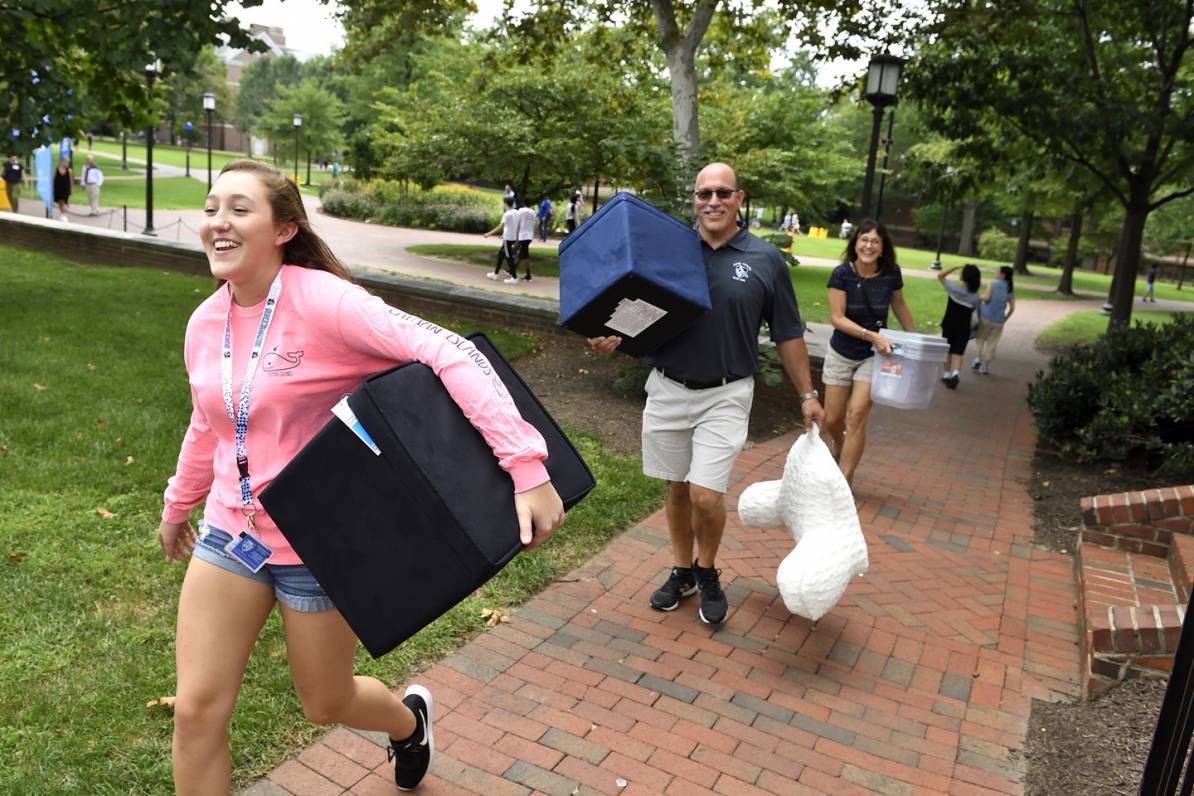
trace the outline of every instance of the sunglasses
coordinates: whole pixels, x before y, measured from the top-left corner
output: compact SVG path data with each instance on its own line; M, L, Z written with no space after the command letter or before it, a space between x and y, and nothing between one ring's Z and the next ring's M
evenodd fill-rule
M715 190L707 189L701 189L694 191L694 196L701 201L708 201L715 193L720 200L727 200L734 196L738 191L734 189L720 188Z

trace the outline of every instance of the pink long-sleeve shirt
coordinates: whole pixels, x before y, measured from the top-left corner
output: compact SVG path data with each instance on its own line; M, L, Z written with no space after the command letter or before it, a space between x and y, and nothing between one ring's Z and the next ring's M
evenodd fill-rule
M246 444L258 537L272 549L271 564L302 563L256 497L332 416L330 408L368 376L401 362L418 361L431 367L468 418L488 442L503 469L511 475L513 491L523 492L547 481L545 441L535 428L522 419L505 387L473 345L451 331L386 305L381 299L329 273L296 266L283 265L281 293L252 386ZM205 519L234 536L245 528L234 445L234 428L223 402L220 365L225 321L232 308L232 400L237 408L245 369L266 302L244 308L233 303L226 286L201 303L189 320L185 337L184 358L192 393L193 409L176 470L165 491L163 521L183 523L193 508L206 499Z

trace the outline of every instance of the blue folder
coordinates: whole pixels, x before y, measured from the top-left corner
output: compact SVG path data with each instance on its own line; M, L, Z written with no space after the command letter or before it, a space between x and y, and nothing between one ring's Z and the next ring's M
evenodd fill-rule
M617 335L623 338L621 350L636 357L650 353L711 309L707 277L697 232L634 195L623 192L615 196L559 245L560 291L560 325L587 337Z

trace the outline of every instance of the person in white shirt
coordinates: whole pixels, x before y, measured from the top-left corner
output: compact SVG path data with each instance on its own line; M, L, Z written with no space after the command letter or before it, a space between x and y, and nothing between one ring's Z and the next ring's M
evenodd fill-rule
M93 156L89 155L85 157L85 166L83 171L82 182L88 197L90 205L90 215L95 216L99 214L99 194L103 181L103 173L96 164Z
M525 205L516 211L518 215L518 262L523 263L525 274L523 278L526 282L531 280L530 265L530 254L529 247L534 235L535 228L537 221L537 212L531 205ZM517 263L514 272L517 276Z
M485 233L484 238L502 232L502 245L498 252L494 271L486 274L487 278L497 281L500 275L504 259L507 264L510 276L504 280L506 284L516 284L518 280L516 268L516 252L518 245L519 221L519 212L513 208L514 200L510 196L503 199L504 211L501 220L497 226Z

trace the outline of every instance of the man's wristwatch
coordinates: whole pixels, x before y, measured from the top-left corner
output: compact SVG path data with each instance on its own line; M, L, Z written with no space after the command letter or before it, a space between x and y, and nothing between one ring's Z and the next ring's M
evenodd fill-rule
M808 392L799 393L798 397L802 403L805 401L812 399L818 399L819 395L818 391L814 389Z

